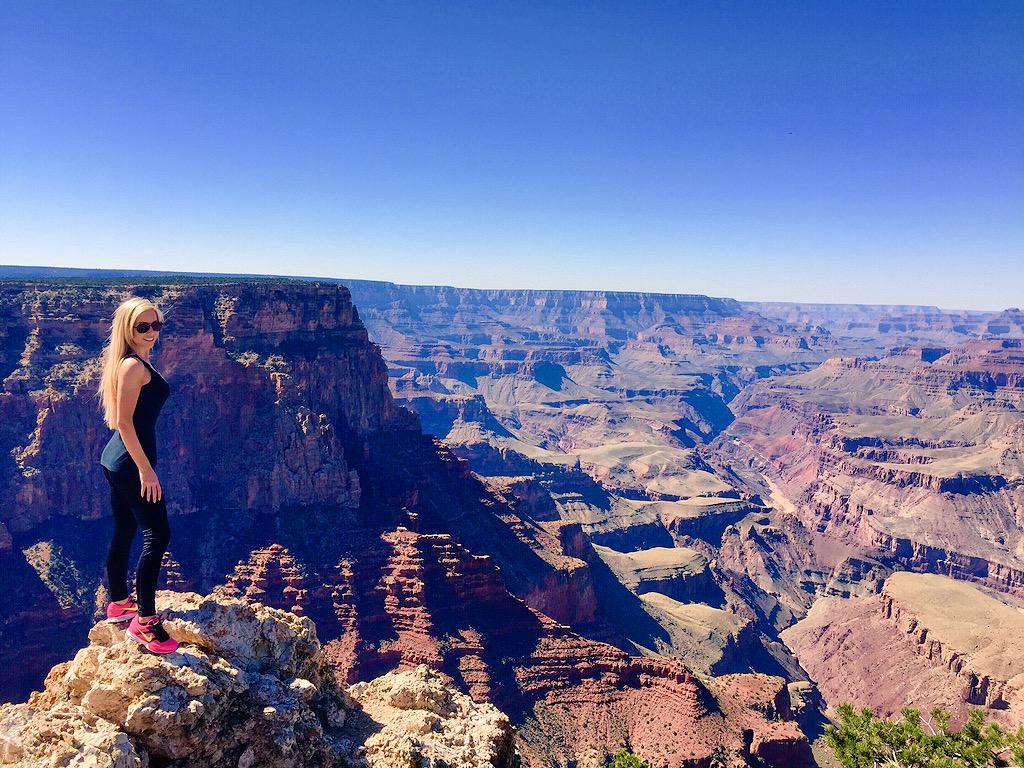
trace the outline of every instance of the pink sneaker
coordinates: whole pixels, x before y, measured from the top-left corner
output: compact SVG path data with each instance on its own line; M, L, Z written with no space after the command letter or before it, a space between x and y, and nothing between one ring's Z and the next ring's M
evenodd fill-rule
M157 640L151 628L158 624L162 627L162 622L159 616L146 624L140 623L137 612L125 630L126 635L142 645L148 650L157 654L166 654L176 651L179 645L178 641L168 635L168 639L164 641Z
M117 623L131 620L138 612L138 606L132 598L129 598L129 603L125 605L113 602L108 603L106 610L106 622Z

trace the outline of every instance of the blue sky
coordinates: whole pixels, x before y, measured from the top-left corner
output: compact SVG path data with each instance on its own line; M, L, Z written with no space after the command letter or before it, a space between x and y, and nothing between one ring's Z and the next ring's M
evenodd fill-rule
M55 3L10 1L0 4L0 263L299 274L483 287L651 290L770 300L938 304L945 307L993 309L1024 305L1024 4L998 2L418 3Z

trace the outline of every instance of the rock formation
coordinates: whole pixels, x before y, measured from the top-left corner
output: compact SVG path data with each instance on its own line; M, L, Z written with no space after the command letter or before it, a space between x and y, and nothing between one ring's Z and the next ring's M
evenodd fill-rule
M141 768L148 766L306 768L312 766L392 768L512 766L514 757L513 732L506 717L489 704L477 704L447 686L425 668L387 676L346 690L337 684L309 619L240 599L161 591L158 598L169 614L164 626L181 643L177 652L163 656L147 653L118 626L99 621L89 632L89 645L48 673L43 691L33 693L26 703L0 705L0 763L27 768L63 765Z
M822 694L831 706L843 702L872 707L884 715L898 714L902 706L914 706L926 715L935 705L951 710L955 724L964 720L970 707L985 707L987 717L1013 729L1024 724L1024 614L974 585L939 575L898 572L889 576L880 594L850 599L826 598L816 603L805 619L782 632L782 637L797 654L803 666L818 680ZM876 684L880 674L888 681L883 687Z
M491 705L474 703L470 698L456 691L437 674L423 664L414 669L389 673L375 680L350 686L347 693L362 707L359 716L349 718L352 743L363 743L356 749L358 757L375 768L420 768L424 765L458 767L515 765L517 761L512 729L506 716Z
M767 476L806 529L903 568L938 573L975 581L1024 599L1024 535L1018 511L1024 507L1024 385L1024 351L1019 340L971 341L937 356L923 355L920 349L903 349L877 362L848 357L832 360L812 372L754 384L733 404L738 416L720 442L722 449L755 485Z

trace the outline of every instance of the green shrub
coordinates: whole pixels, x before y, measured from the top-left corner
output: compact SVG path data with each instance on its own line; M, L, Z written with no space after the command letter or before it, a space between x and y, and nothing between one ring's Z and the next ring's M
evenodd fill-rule
M901 710L902 718L893 720L877 717L870 708L862 708L858 713L850 703L837 706L840 724L825 726L826 740L844 767L852 768L977 768L992 766L1024 766L1024 726L1013 732L1006 732L996 723L984 724L984 710L973 707L960 731L949 730L950 713L940 708L933 709L928 720L922 722L919 710L907 707Z
M649 764L627 750L623 749L616 754L611 762L607 764L606 768L649 768Z

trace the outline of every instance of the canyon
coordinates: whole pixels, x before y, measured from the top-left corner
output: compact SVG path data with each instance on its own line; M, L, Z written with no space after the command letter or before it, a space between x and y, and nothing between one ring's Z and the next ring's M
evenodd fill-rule
M1019 606L1024 504L1021 457L1024 314L1019 309L985 312L904 306L812 305L714 300L664 294L474 290L350 281L369 328L382 345L395 397L419 412L425 428L440 437L493 487L514 498L517 508L552 527L578 523L593 551L586 557L598 577L598 615L626 634L616 641L642 653L677 654L704 671L762 670L805 684L816 680L781 633L804 618L817 600L858 600L880 594L888 576L902 570L940 574L977 584L999 604ZM832 706L857 690L835 682L821 691ZM885 708L880 692L864 686L853 703ZM963 719L969 701L954 688L954 723ZM640 600L624 605L620 585Z
M0 270L0 563L5 579L0 647L5 700L22 701L94 636L93 622L106 600L102 569L109 519L96 459L107 436L94 398L100 346L119 296L151 296L168 316L153 362L174 388L158 427L161 474L174 530L160 594L196 594L263 605L312 621L333 679L344 688L414 670L507 717L521 759L530 766L596 766L625 746L656 766L829 764L820 736L823 720L844 700L892 713L905 703L947 705L960 720L976 705L1010 727L1021 724L1018 671L999 662L1009 651L997 642L1024 606L1024 328L1019 310L972 312L926 308L753 303L699 296L598 291L483 290L367 281L117 274L31 276ZM970 622L990 628L979 637L935 610L938 603L975 605ZM869 670L886 664L901 684L872 686ZM44 628L55 620L66 630L57 641Z
M442 443L420 429L418 416L393 400L383 357L369 337L345 286L289 281L169 280L153 284L128 280L106 284L1 282L4 390L0 398L6 450L0 470L4 526L5 622L0 642L7 698L23 699L48 672L81 649L106 598L101 565L107 536L102 481L94 465L104 438L95 393L99 349L112 306L129 292L149 296L165 310L167 348L153 357L175 393L157 427L173 532L162 583L176 593L222 591L226 597L242 597L313 620L334 678L347 686L425 664L478 703L492 703L509 717L528 765L568 765L582 759L599 761L625 745L641 750L657 765L705 765L719 752L738 764L751 760L800 762L810 755L785 678L755 673L698 677L680 658L633 655L615 643L620 632L598 614L590 545L579 525L542 525L492 489ZM583 716L594 726L582 731L572 725ZM48 629L57 621L63 628L58 641Z

